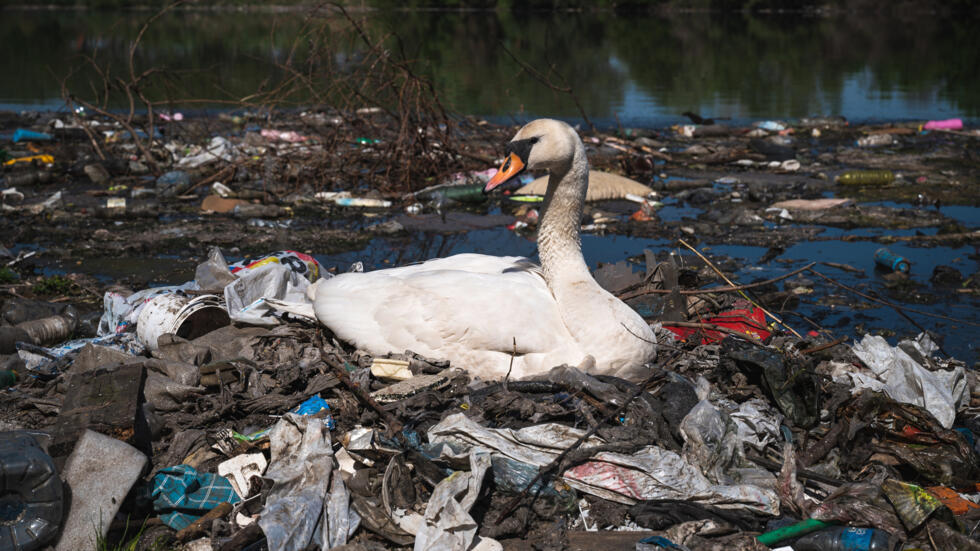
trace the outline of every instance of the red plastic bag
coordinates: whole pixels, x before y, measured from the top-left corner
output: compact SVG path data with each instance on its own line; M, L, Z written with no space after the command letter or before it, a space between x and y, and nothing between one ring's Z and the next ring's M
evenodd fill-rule
M702 323L733 330L761 340L767 339L771 334L765 323L765 313L760 309L752 306L745 308L738 308L722 312L714 317L698 320ZM673 326L666 322L663 327L676 334L679 340L686 341L691 337L700 334L701 338L701 344L713 343L724 339L728 334L724 332L712 329Z

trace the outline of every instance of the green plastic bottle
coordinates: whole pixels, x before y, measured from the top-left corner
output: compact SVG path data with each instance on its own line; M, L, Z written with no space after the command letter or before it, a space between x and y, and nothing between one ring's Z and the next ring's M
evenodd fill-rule
M889 170L852 170L843 173L837 177L837 182L841 184L850 185L885 185L895 181L895 173Z
M0 388L4 388L12 386L16 383L17 379L17 372L10 370L0 370Z

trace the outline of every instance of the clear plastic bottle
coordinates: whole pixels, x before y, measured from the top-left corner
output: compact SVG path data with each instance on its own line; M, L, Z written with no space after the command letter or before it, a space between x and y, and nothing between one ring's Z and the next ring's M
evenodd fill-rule
M902 543L889 533L879 529L837 526L809 534L801 538L791 545L794 551L896 551Z
M16 327L27 333L34 344L39 345L48 345L60 343L68 339L72 334L77 324L77 316L73 310L67 313L19 323Z

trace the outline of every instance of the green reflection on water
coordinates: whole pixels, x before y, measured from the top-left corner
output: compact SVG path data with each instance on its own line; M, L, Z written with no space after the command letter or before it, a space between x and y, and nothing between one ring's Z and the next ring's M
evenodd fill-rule
M504 46L559 87L571 86L588 116L608 122L618 115L623 121L662 122L688 109L709 115L747 118L842 114L851 118L980 117L980 52L974 19L918 18L913 21L863 17L811 18L801 16L762 18L737 13L681 15L668 18L598 14L521 15L508 12L413 12L357 14L372 37L387 36L392 51L413 60L416 70L429 76L445 102L459 112L486 116L543 115L573 118L580 114L568 95L552 90L527 74L504 50ZM135 56L137 72L153 66L176 71L167 78L155 79L149 93L154 99L187 99L234 100L276 86L287 74L276 66L287 61L322 78L347 66L363 47L352 35L349 24L338 17L305 21L303 14L182 11L166 15L151 26ZM0 37L5 55L0 58L0 105L53 103L60 97L60 78L80 66L79 55L93 55L117 76L126 73L129 44L149 12L47 11L7 11L0 19ZM79 70L69 82L73 91L89 98L99 92L100 80L90 71ZM310 27L323 29L330 56L310 57L317 48ZM112 101L114 107L126 106L117 95ZM294 95L290 99L300 103L310 96Z

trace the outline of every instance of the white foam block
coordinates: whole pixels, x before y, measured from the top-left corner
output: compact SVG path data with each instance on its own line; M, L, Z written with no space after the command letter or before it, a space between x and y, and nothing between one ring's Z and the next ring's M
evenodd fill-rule
M121 441L87 429L78 441L64 468L63 477L71 489L71 504L61 537L55 547L56 551L97 551L97 533L104 537L108 531L109 526L122 504L123 500L139 477L148 460L146 456L135 448Z

